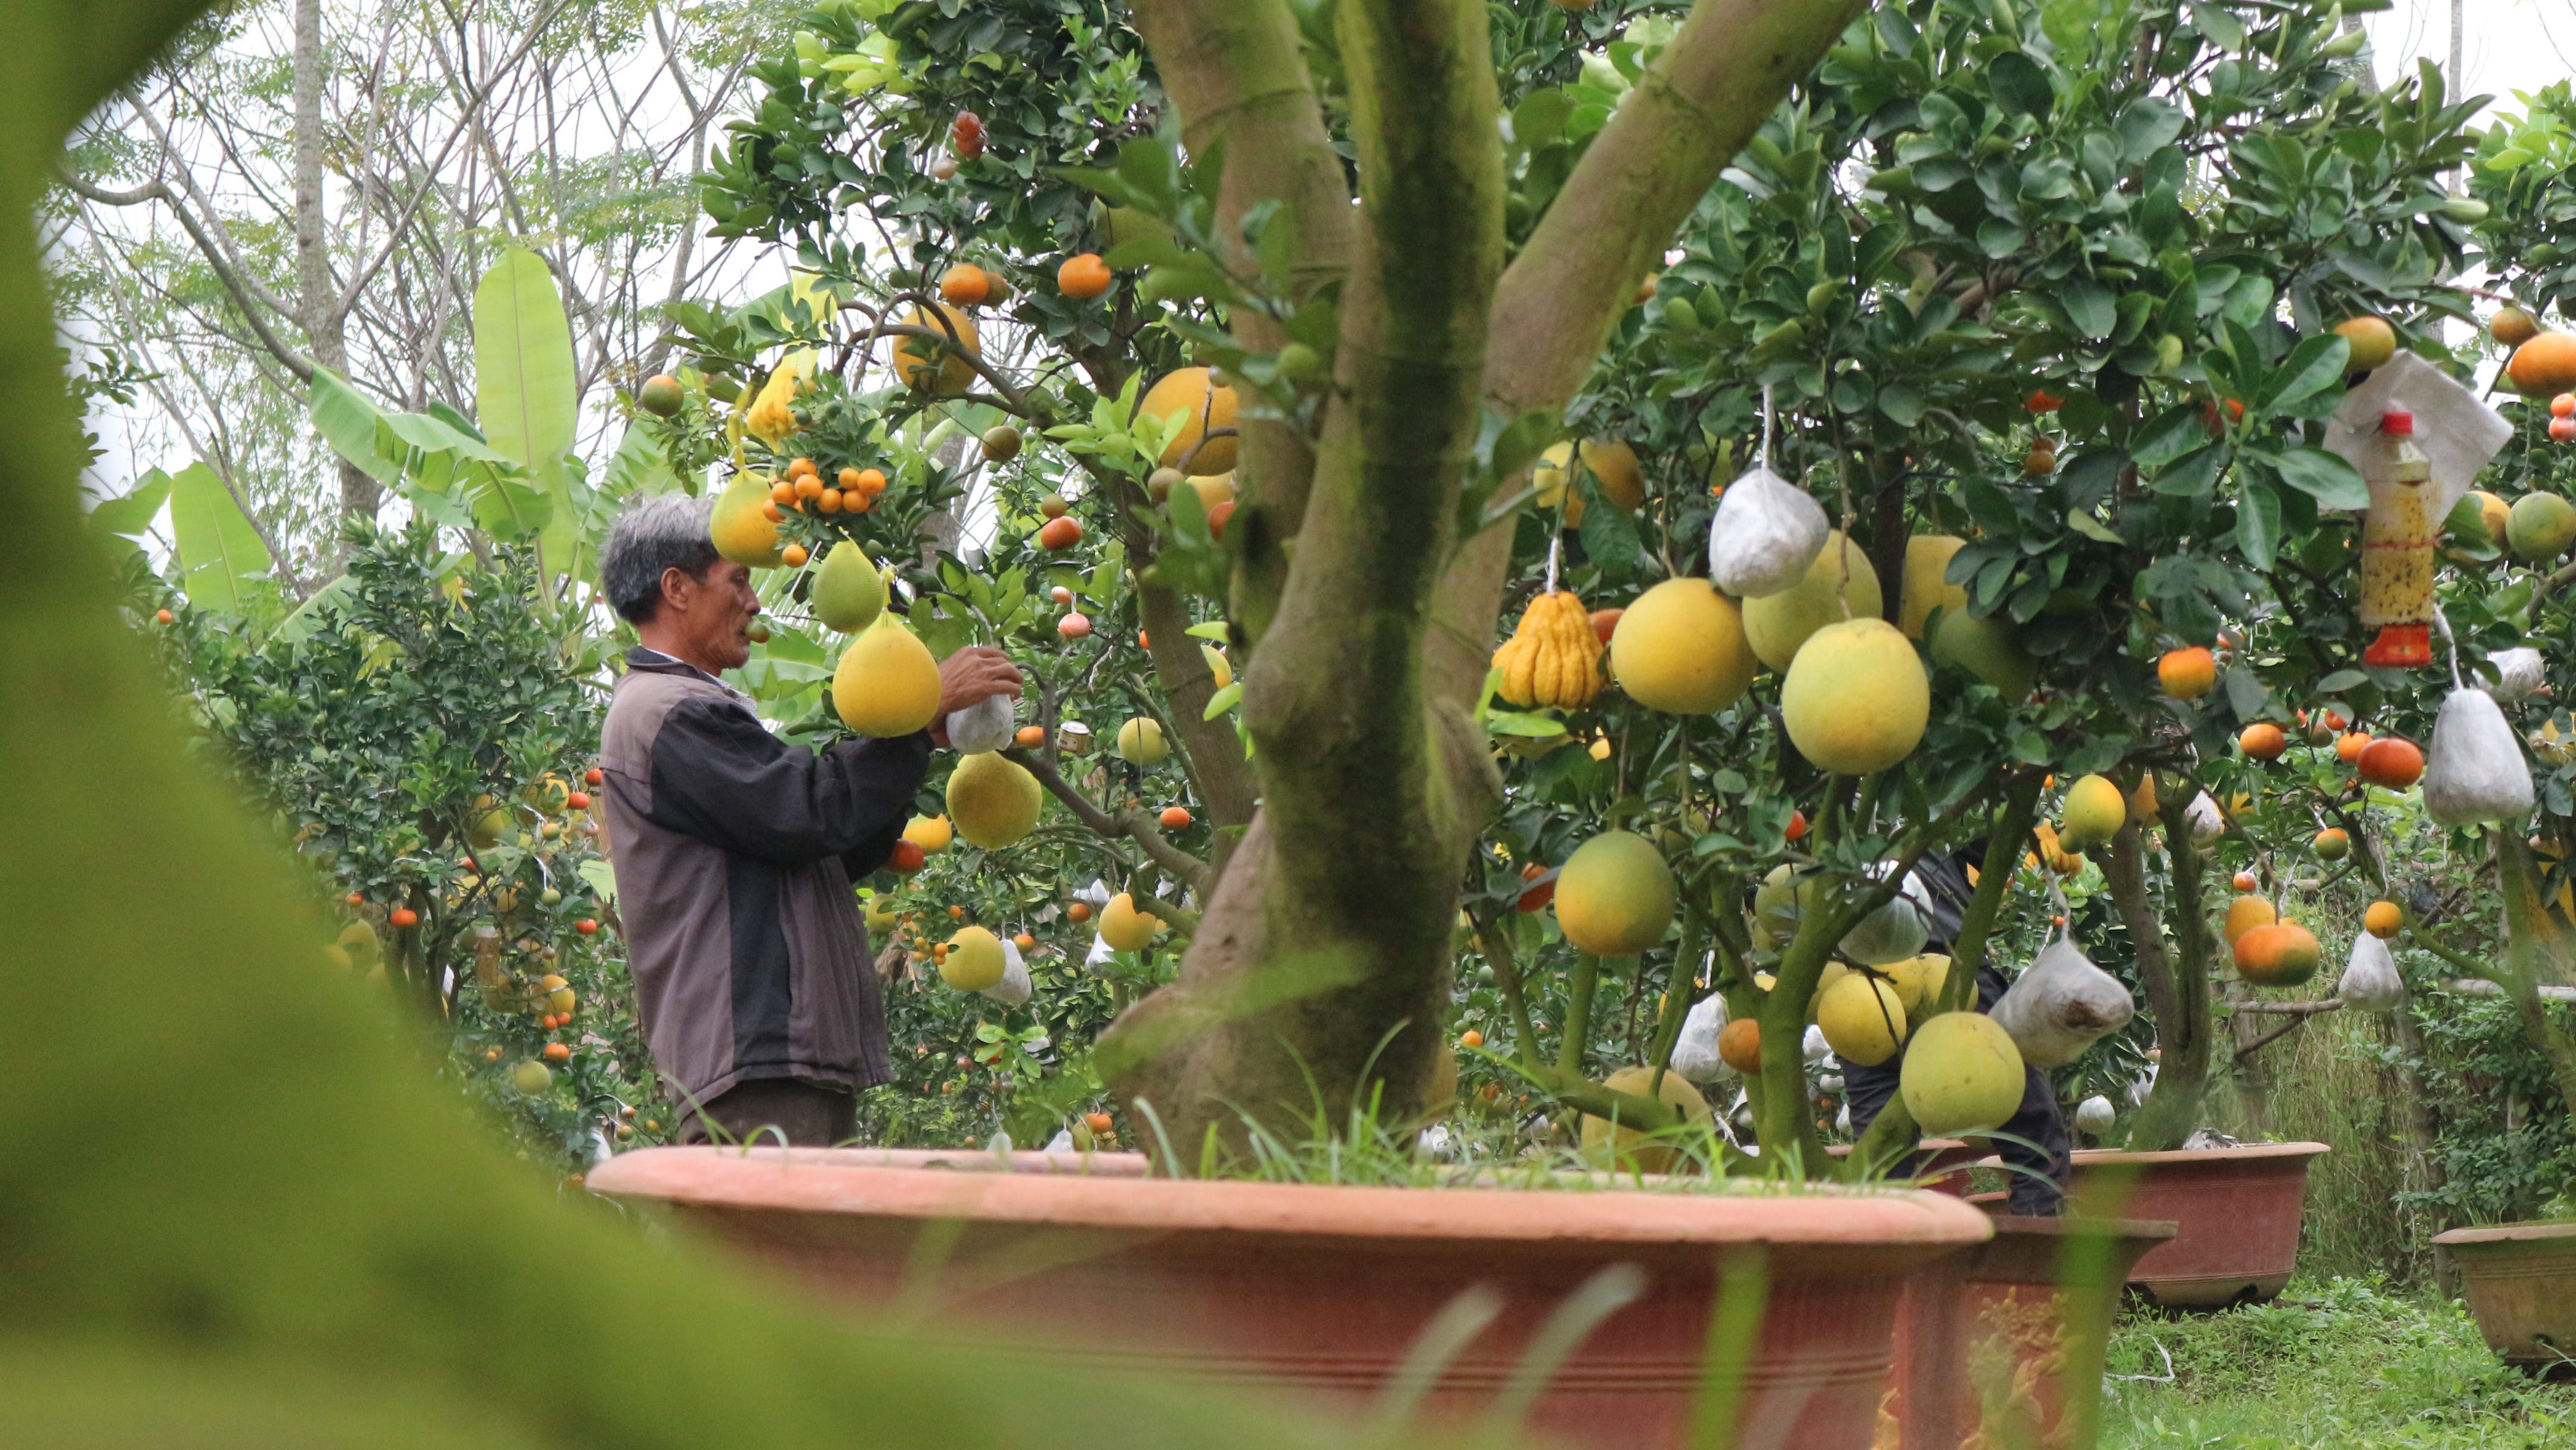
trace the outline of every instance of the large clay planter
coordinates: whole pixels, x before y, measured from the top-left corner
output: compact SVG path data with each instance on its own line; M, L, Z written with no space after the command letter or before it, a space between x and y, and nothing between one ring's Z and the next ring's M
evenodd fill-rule
M2453 1229L2436 1236L2432 1242L2447 1249L2460 1272L2466 1298L2487 1343L2503 1360L2528 1370L2563 1375L2576 1371L2576 1223L2522 1223L2494 1227Z
M1644 1285L1563 1359L1528 1421L1569 1444L1639 1450L1685 1445L1723 1265L1760 1267L1768 1287L1756 1349L1726 1375L1741 1384L1738 1450L1862 1450L1871 1445L1892 1353L1892 1328L1904 1280L1934 1260L1991 1237L1992 1222L1960 1200L1927 1192L1812 1194L1349 1187L1148 1179L1130 1155L1015 1154L1007 1172L992 1154L902 1154L877 1150L664 1148L619 1155L590 1174L595 1192L670 1209L684 1225L749 1248L816 1290L885 1313L914 1313L921 1333L1192 1380L1370 1403L1441 1310L1478 1285L1496 1296L1497 1317L1453 1358L1420 1403L1427 1417L1456 1424L1489 1410L1534 1334L1577 1288L1609 1265L1635 1265Z
M2086 1216L2173 1221L2179 1232L2138 1261L2129 1282L2157 1304L2173 1308L2213 1308L2272 1299L2287 1285L2297 1258L2307 1170L2312 1159L2329 1151L2327 1144L2300 1142L2147 1153L2089 1150L2075 1152L2069 1211Z
M1888 1408L1900 1450L1958 1450L1962 1444L2090 1448L2098 1423L2102 1363L2121 1286L2139 1258L2175 1236L2174 1223L2125 1220L1998 1217L1994 1240L1929 1264L1908 1281L1900 1310Z

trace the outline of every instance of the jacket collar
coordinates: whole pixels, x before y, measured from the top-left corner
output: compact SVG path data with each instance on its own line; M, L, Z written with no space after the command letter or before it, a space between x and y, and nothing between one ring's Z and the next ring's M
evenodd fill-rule
M732 700L757 716L757 712L749 696L725 681L683 660L640 645L629 647L625 657L628 671L675 675L702 680L724 691Z

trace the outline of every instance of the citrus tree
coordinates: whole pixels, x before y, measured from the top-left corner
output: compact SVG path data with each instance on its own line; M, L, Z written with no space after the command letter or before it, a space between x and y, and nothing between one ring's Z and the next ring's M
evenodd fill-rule
M2439 325L2474 315L2459 278L2499 219L2442 185L2479 143L2431 70L2375 87L2333 6L1914 4L1852 16L1741 6L1460 7L1401 35L1370 7L942 7L858 0L816 8L704 187L715 227L795 245L803 279L750 310L690 313L695 358L674 380L668 450L727 478L737 555L768 563L787 629L750 671L806 727L836 733L823 569L847 547L935 653L971 638L1007 644L1039 677L1026 744L1005 752L1105 854L1086 865L995 847L1000 869L1058 890L1096 874L1166 926L1178 973L1106 1035L1101 1070L1185 1144L1240 1132L1242 1115L1368 1104L1398 1120L1446 1095L1439 1025L1463 1004L1478 1038L1472 1085L1662 1128L1698 1111L1662 1071L1691 998L1714 985L1756 1062L1747 1105L1771 1161L1822 1171L1804 1029L1831 981L1884 1038L1971 1001L1979 965L2036 949L2066 915L2143 993L2162 1064L2131 1144L2177 1144L2194 1124L2226 998L2313 973L2323 944L2294 919L2236 949L2255 907L2222 912L2223 875L2277 916L2286 883L2376 867L2373 818L2408 781L2317 746L2369 729L2421 741L2449 684L2447 658L2378 652L2360 563L2370 489L2324 432L2350 387L2404 351L2460 372ZM1946 974L1909 982L1874 962L1902 879L1938 852L1981 864ZM1708 588L1710 545L1742 546L1728 496L1808 499L1832 534L1804 573L1735 595ZM2455 527L2439 599L2466 672L2520 639L2514 600L2490 597L2501 544L2473 507ZM1854 1162L1866 1172L1917 1126L1898 1109ZM1131 746L1096 773L1065 741ZM1837 1016L1847 1059L1868 1060L1868 1033Z

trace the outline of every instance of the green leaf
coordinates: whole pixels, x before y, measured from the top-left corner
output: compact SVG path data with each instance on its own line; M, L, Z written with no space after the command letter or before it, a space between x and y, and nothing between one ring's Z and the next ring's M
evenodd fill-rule
M477 411L483 436L497 452L533 471L572 448L578 419L578 401L571 331L551 273L540 256L519 246L504 245L499 259L477 284L473 302Z
M602 480L600 491L611 500L621 500L632 495L684 491L683 482L672 468L655 431L640 421L628 426Z
M248 584L273 566L269 551L227 487L209 466L200 461L191 464L172 480L171 501L173 531L186 594L193 606L237 615L244 613Z
M1230 637L1230 624L1223 620L1214 620L1190 626L1185 632L1187 636L1214 641L1222 646Z
M1547 714L1498 711L1487 715L1486 724L1489 733L1536 739L1550 738L1567 733L1563 722Z
M1203 712L1202 721L1215 719L1232 709L1243 696L1244 686L1241 681L1236 681L1213 693Z
M2157 468L2174 461L2207 442L2205 426L2197 406L2185 404L2168 410L2153 421L2137 436L2132 449L2134 460L2141 468Z
M2118 320L2116 300L2110 289L2089 278L2073 276L2062 283L2057 292L2058 299L2065 308L2070 320L2085 337L2096 339L2108 338Z
M379 482L392 485L403 475L400 463L386 456L379 445L381 411L376 405L327 370L316 368L308 394L308 411L325 439L339 455Z
M2029 115L2044 123L2053 107L2055 95L2048 75L2034 60L2019 51L2007 51L1994 57L1986 66L1986 75L1996 98L2010 111Z
M2318 680L2313 688L2320 694L2338 693L2368 683L2369 677L2364 671L2356 669L2348 669L2334 672Z
M2191 0L2188 9L2195 27L2220 49L2240 53L2246 47L2247 35L2243 22L2227 9L2211 0Z
M2339 384L2349 366L2350 343L2340 335L2330 334L2301 341L2279 368L2275 369L2255 399L2256 405L2279 408L2292 406L2329 387Z
M2088 512L2078 509L2070 509L2066 516L2066 522L2074 531L2099 542L2117 545L2126 543L2120 535L2096 519Z
M2284 481L2315 499L2320 507L2336 509L2366 509L2369 504L2368 486L2362 477L2345 459L2320 447L2293 447L2271 460Z
M96 532L118 536L138 536L146 532L169 498L172 490L172 479L163 469L150 469L124 496L101 501L88 515L88 524Z
M2270 484L2254 476L2250 470L2243 470L2236 524L2236 538L2239 550L2251 565L2267 571L2273 564L2282 535L2280 498Z

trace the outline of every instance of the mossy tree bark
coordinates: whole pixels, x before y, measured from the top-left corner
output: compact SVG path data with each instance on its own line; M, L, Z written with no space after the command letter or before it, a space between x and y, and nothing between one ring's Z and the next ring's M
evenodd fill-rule
M2157 1026L2160 1057L2155 1085L2131 1126L2128 1147L2139 1152L2177 1149L2194 1128L2210 1070L2214 1027L2210 1005L2210 974L2220 946L2205 909L2203 858L2192 836L2187 798L2165 800L2160 809L2167 845L2170 887L2164 915L2173 927L2174 946L2168 952L2145 896L2142 835L2135 826L2125 827L2126 848L2115 843L2111 887L2137 948L2140 974Z
M1769 0L1704 0L1609 122L1516 259L1503 266L1499 93L1481 4L1347 0L1336 16L1361 193L1353 207L1284 0L1139 0L1136 18L1194 150L1227 144L1218 230L1267 199L1287 203L1299 286L1342 285L1331 397L1313 445L1280 423L1245 425L1233 618L1251 642L1245 711L1257 748L1262 809L1226 866L1176 983L1138 1005L1103 1040L1102 1051L1121 1094L1150 1101L1185 1167L1211 1132L1232 1137L1239 1112L1340 1124L1344 1110L1375 1095L1384 1116L1402 1120L1422 1106L1445 1000L1460 879L1500 787L1471 711L1486 671L1511 546L1508 523L1457 539L1455 507L1486 406L1509 416L1562 410L1583 382L1633 288L1726 163L1860 8L1851 0L1810 8ZM1240 336L1263 349L1282 340L1264 322L1240 320Z

